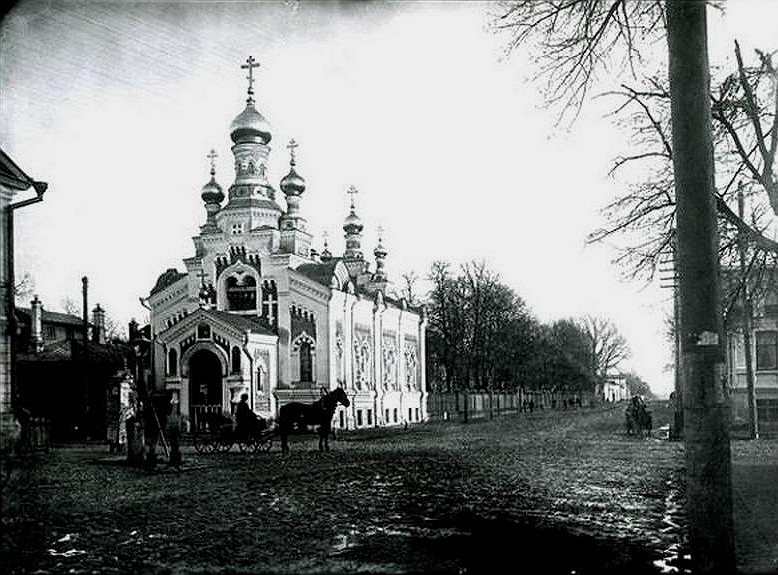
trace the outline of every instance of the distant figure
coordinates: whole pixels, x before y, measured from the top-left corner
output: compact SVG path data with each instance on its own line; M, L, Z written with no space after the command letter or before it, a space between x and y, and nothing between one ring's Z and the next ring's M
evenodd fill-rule
M235 417L236 421L236 433L238 436L245 437L249 436L257 431L259 421L257 416L249 406L247 402L249 396L245 393L243 393L236 407Z
M530 413L532 413L534 412L535 404L534 399L530 399L529 404L529 409Z

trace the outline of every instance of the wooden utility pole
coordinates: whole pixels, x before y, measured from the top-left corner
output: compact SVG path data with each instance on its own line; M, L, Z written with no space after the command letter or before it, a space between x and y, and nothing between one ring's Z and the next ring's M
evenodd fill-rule
M676 194L681 338L683 377L684 432L687 482L687 508L692 569L694 573L732 573L735 569L732 505L730 449L728 430L728 402L725 396L724 371L723 325L720 310L720 282L718 256L718 237L714 200L715 191L707 43L706 4L704 0L666 0L671 105L673 164Z
M747 398L748 405L749 435L750 439L758 439L759 435L757 411L755 397L755 386L752 353L751 328L753 308L748 289L746 258L746 240L741 232L738 233L739 262L740 266L742 322L744 351L746 368ZM738 215L742 221L744 217L744 199L742 189L738 189Z

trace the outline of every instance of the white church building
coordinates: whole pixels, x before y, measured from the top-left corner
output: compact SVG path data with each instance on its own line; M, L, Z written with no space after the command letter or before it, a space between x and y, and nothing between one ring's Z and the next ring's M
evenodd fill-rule
M332 425L343 428L392 425L426 420L425 349L425 317L422 309L413 308L395 294L383 268L387 253L380 238L374 250L375 266L364 258L361 245L362 223L356 212L352 187L350 212L344 220L345 250L340 257L330 253L326 241L320 254L315 251L300 202L307 186L296 170L294 141L290 142L290 171L279 183L285 209L278 201L276 189L266 177L272 129L254 104L252 71L257 65L251 57L242 67L249 70L247 104L230 125L235 176L225 195L216 178L212 151L210 179L201 192L207 217L194 241L194 255L184 259L184 271L169 269L160 275L147 298L154 343L154 375L157 388L170 390L182 414L195 422L207 411L231 412L243 393L247 393L252 410L265 417L275 417L280 406L291 401L314 402L323 390L343 386L352 402L348 409L340 406Z

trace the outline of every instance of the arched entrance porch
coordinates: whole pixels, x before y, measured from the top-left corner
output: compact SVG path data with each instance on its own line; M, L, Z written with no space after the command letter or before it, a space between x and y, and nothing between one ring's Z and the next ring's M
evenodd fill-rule
M200 430L205 424L204 414L209 413L221 413L223 409L224 394L223 389L223 366L218 356L212 351L208 349L199 349L192 354L188 361L190 409L190 417L195 429Z

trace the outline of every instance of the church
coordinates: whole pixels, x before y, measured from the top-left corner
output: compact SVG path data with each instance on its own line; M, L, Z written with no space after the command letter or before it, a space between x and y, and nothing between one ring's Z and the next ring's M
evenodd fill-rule
M331 253L325 238L322 251L314 250L302 203L307 184L297 171L294 139L290 143L289 173L278 182L283 202L266 176L270 153L271 127L254 103L253 69L260 65L251 57L241 67L248 70L248 96L245 107L229 126L236 176L225 194L216 177L212 150L210 179L200 191L206 214L198 235L194 237L194 255L183 260L184 270L169 269L160 275L146 300L150 313L154 353L153 364L155 388L170 392L180 412L196 427L206 412L232 412L243 393L248 394L250 407L262 417L274 418L282 404L294 401L313 402L326 390L344 387L351 402L348 408L339 406L332 425L345 429L414 423L427 420L425 372L425 314L397 295L384 270L387 253L380 237L373 251L374 266L364 256L361 243L363 224L356 211L352 186L350 210L343 223L345 249L340 257Z

